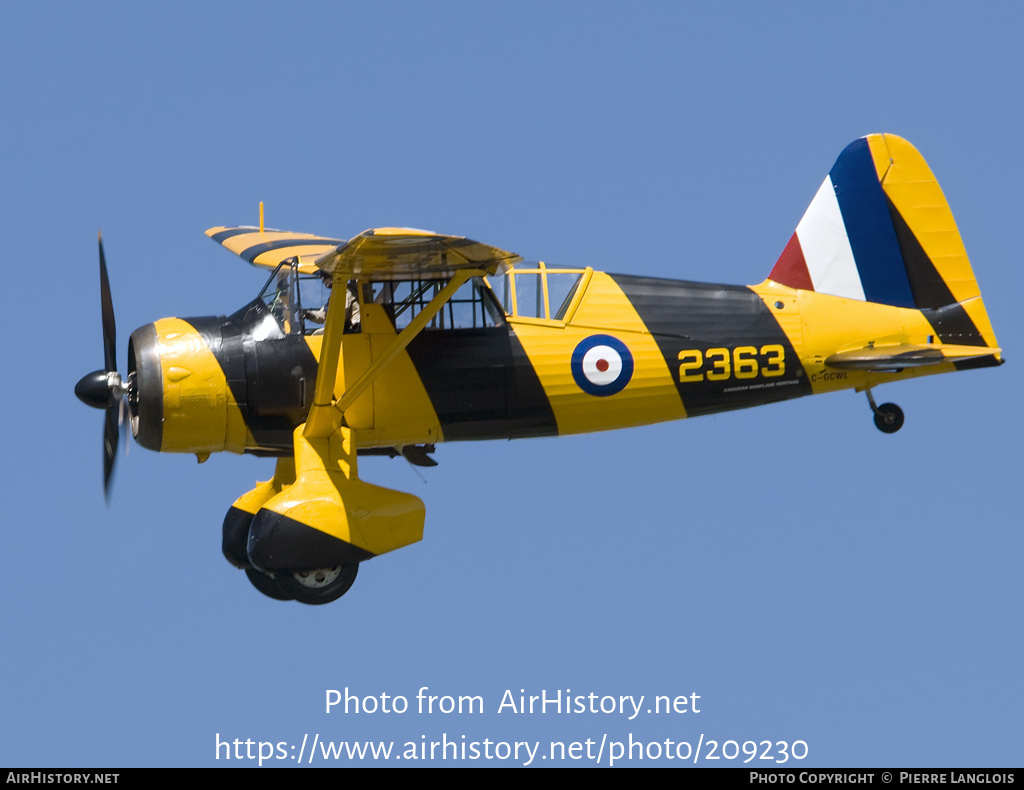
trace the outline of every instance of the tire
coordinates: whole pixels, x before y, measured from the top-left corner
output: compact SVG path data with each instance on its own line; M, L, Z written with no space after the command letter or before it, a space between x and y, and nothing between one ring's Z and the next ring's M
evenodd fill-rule
M245 573L252 585L263 594L275 600L286 601L293 600L293 596L289 595L281 589L276 578L251 568L246 568Z
M903 426L905 417L901 408L895 404L891 403L885 403L877 407L874 414L874 422L877 428L884 433L891 434L897 432Z
M252 567L247 558L247 546L248 530L255 515L234 507L231 507L225 517L222 528L222 552L225 558L235 567L241 569L248 569Z
M280 572L276 574L274 581L281 592L290 596L295 600L310 605L319 605L332 602L343 596L351 587L357 576L359 563L348 563L329 568L321 568L291 573Z

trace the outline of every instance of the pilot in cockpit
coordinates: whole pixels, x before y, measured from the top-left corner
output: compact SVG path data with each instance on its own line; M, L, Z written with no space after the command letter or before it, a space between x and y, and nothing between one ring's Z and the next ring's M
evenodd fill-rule
M358 333L360 329L360 310L355 283L349 280L346 290L346 308L345 333ZM329 303L329 294L328 298L321 307L316 309L308 308L303 310L304 319L313 323L323 325L326 321ZM329 274L322 274L323 285L329 290L333 288L333 277ZM315 333L322 333L323 329L317 329Z

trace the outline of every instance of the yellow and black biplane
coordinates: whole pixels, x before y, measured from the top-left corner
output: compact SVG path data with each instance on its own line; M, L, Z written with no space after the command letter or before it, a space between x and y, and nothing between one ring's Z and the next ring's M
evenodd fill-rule
M82 401L106 410L104 482L108 489L124 402L136 441L153 450L196 454L201 461L217 450L277 457L274 477L236 499L223 523L223 554L269 597L315 604L333 601L349 590L361 562L422 539L425 511L418 497L366 483L357 475L360 454L400 455L417 465L433 465L432 452L441 441L529 437L605 430L678 419L850 388L866 392L878 429L897 432L905 417L895 404L875 405L872 387L911 377L1002 364L1002 356L950 209L930 169L915 148L898 136L877 134L857 140L843 151L812 201L766 281L749 287L669 280L526 262L516 255L469 239L404 228L377 228L345 240L270 230L260 227L215 227L206 234L250 263L273 271L259 297L228 317L164 318L135 330L129 342L127 377L116 372L114 319L101 240L100 261L105 368L83 378L75 388Z

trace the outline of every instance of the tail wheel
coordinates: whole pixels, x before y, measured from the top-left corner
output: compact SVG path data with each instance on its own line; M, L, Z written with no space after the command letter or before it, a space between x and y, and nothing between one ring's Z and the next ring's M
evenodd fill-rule
M884 433L891 434L900 430L904 423L905 418L903 410L897 405L892 403L885 403L874 409L874 422L877 428Z
M320 568L289 573L280 572L275 575L274 580L279 591L302 603L313 605L325 604L336 600L342 596L350 589L356 578L359 567L358 563L349 563L327 568Z

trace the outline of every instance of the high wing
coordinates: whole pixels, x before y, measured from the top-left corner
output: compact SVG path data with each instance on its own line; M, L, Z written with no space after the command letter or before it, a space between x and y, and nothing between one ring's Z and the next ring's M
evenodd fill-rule
M244 226L234 227L219 226L206 230L206 235L253 265L272 269L285 260L296 257L301 270L307 274L319 269L343 280L361 277L372 277L383 280L441 279L453 276L458 270L481 269L493 274L497 269L519 262L522 258L512 253L462 237L444 235L411 228L383 228L369 229L347 241L310 234L275 230L262 231L257 227Z
M257 227L246 226L232 227L219 226L206 230L205 234L232 252L254 265L274 269L282 262L293 257L298 258L302 273L310 274L316 271L315 260L345 243L341 240L309 234L275 230L262 231Z
M462 237L442 235L418 229L389 227L366 230L317 259L316 264L320 269L342 280L367 277L387 280L440 279L454 276L457 271L470 269L483 270L492 274L499 268L511 265L522 260L518 255Z

